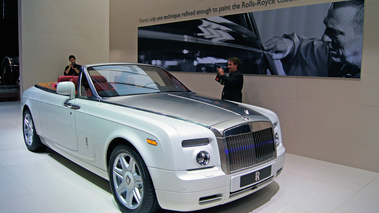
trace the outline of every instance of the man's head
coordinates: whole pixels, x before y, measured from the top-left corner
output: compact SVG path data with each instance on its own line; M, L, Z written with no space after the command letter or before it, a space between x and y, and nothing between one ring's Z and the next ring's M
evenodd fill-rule
M337 2L333 3L329 9L328 13L324 20L324 23L326 27L322 40L328 44L332 58L335 62L339 62L356 66L360 68L361 64L362 52L363 30L364 4L363 0L354 0L350 1Z
M77 63L76 62L76 59L74 55L70 55L69 57L69 61L73 64Z
M240 64L240 60L238 58L234 57L233 58L229 58L228 61L228 66L229 72L234 72L239 68Z

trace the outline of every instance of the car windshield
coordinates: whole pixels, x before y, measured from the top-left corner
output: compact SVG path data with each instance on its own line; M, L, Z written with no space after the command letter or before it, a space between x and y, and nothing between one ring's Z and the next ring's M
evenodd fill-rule
M161 68L147 65L127 65L123 64L119 65L110 65L92 66L87 69L97 92L102 97L108 97L129 95L150 93L173 92L189 92L188 88L183 85L182 83L169 73Z

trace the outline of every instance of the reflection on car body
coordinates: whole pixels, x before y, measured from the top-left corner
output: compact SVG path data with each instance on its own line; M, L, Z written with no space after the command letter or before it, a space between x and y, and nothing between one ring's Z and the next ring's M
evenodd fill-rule
M108 180L115 199L122 212L154 212L160 208L179 211L190 211L208 208L230 202L255 192L271 183L280 173L283 167L285 150L282 141L279 119L273 111L250 105L202 97L192 92L170 73L159 67L140 64L97 64L84 66L80 75L59 77L58 82L39 83L25 91L22 98L23 134L26 146L31 151L38 151L47 146L83 167Z

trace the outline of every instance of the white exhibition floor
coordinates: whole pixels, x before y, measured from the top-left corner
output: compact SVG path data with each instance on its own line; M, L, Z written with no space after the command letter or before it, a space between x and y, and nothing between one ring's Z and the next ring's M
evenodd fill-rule
M72 163L49 149L43 153L32 153L27 150L23 141L21 123L20 102L0 102L0 213L87 213L115 213L119 211L114 201L107 181ZM286 213L301 213L305 212L322 213L370 213L379 212L379 173L362 170L320 161L291 154L287 154L284 170L275 182L260 191L247 197L225 205L197 212L196 213L214 212L219 213L273 213L277 212Z

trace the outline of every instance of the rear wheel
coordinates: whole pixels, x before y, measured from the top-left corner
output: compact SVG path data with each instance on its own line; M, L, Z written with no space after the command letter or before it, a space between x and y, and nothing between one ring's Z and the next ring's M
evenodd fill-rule
M112 153L110 159L108 171L109 171L109 176L111 191L121 211L124 212L142 213L155 212L159 210L159 205L157 201L153 184L146 166L141 157L132 149L126 145L122 145L115 148Z
M29 110L27 110L24 112L23 119L23 131L24 141L26 146L28 150L35 152L40 151L44 146L41 141L39 137L36 132L32 116Z

